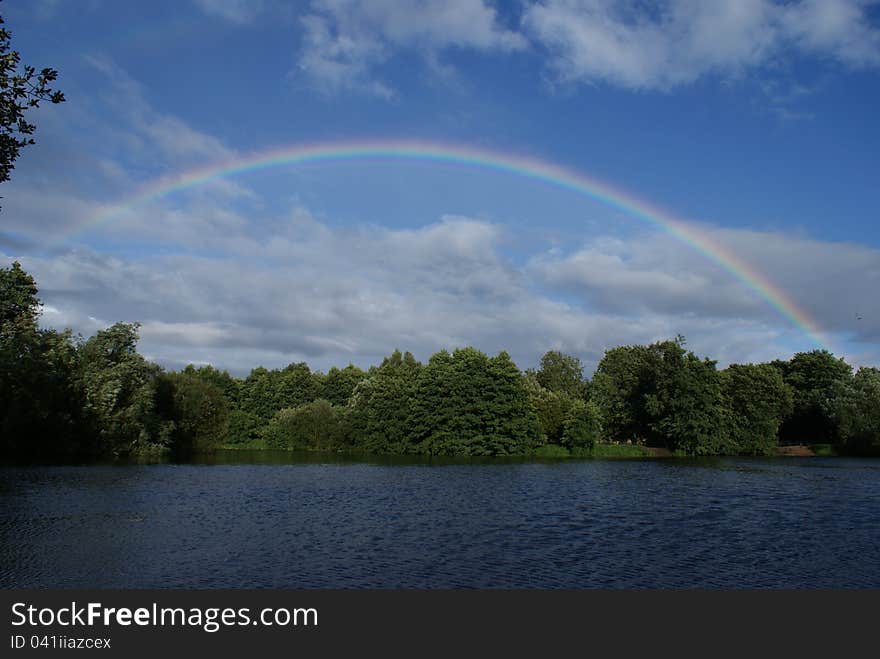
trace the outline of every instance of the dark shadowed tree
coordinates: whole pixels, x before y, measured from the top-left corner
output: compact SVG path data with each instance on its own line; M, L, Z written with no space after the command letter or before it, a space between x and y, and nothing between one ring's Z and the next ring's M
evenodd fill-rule
M229 402L221 389L208 381L190 372L164 374L162 378L170 387L172 406L170 417L174 423L174 449L186 451L198 451L217 447L226 441L229 428Z
M78 360L76 348L69 331L42 330L38 328L40 305L36 281L15 262L8 268L0 268L0 453L11 456L28 457L62 457L86 452L81 420L82 401L74 378Z
M191 364L185 367L182 373L196 377L220 390L231 406L237 405L240 395L241 381L233 377L225 370L220 370L211 365L205 365L198 368Z
M100 331L80 346L78 384L84 396L83 410L89 421L89 432L97 440L100 453L116 455L171 448L173 422L161 416L157 404L157 381L161 372L160 367L146 361L136 350L139 324L118 323L107 329Z
M814 350L795 354L789 362L773 362L781 369L785 382L793 389L793 411L780 430L781 443L792 444L839 443L842 438L835 410L837 396L852 380L852 367L841 358L836 358L828 350Z

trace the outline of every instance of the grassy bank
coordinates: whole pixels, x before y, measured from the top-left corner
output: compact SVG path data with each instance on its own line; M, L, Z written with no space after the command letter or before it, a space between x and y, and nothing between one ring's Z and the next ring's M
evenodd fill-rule
M661 457L669 454L661 449L653 449L638 445L616 444L607 444L601 443L596 445L591 449L586 449L571 451L565 447L551 444L542 446L535 450L534 456L540 458L628 458Z
M663 448L629 444L598 443L591 449L572 450L556 444L549 444L538 447L528 456L518 456L545 459L587 458L604 459L683 457L692 457L678 451L674 453ZM775 452L776 456L789 457L817 456L822 457L850 456L855 457L880 457L880 449L845 452L831 444L813 444L808 446L804 445L778 447ZM207 450L270 450L304 452L323 452L302 448L285 448L274 446L268 446L264 440L254 440L247 443L225 444L214 447ZM329 451L348 455L366 457L371 455L361 450L348 449L343 451ZM406 454L416 458L418 454Z
M591 449L584 449L572 451L560 445L550 444L539 447L530 455L539 458L630 458L653 457L666 457L672 454L663 449L646 447L638 445L612 444L599 443ZM303 451L308 449L299 448L295 449L288 449L267 446L264 440L255 440L249 443L237 444L225 444L215 447L219 450L278 450ZM362 451L345 451L343 452L359 455L367 455Z

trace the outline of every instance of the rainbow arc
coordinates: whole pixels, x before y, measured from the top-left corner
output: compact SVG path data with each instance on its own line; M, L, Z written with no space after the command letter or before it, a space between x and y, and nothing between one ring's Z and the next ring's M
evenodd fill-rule
M735 253L694 226L610 184L571 169L536 158L453 144L410 140L365 140L293 145L261 151L230 161L194 169L172 177L156 180L122 201L108 206L64 236L62 242L79 233L122 217L127 211L178 192L193 188L222 178L284 166L293 166L313 163L373 160L438 162L503 172L539 181L581 194L664 231L718 265L795 326L820 348L827 345L820 327L791 300L786 293Z

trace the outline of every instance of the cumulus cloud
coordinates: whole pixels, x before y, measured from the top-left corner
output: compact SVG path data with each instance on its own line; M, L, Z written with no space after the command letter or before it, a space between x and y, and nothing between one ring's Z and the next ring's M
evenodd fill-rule
M527 42L522 35L499 25L497 12L483 0L424 0L402 3L391 0L314 0L310 12L301 18L304 36L298 63L298 69L319 88L327 92L346 90L366 91L386 98L394 96L393 87L375 77L374 70L399 50L411 51L423 57L429 66L449 73L449 69L438 61L438 52L451 48L505 52L524 48Z
M721 243L726 245L757 272L774 284L802 310L828 331L850 334L860 341L874 344L880 339L880 304L875 292L880 289L880 250L864 245L839 242L828 242L777 233L717 228L712 232Z
M564 291L575 295L600 311L639 314L644 313L724 319L749 319L771 323L781 321L777 310L732 276L729 272L682 243L664 234L648 234L632 239L598 238L569 253L551 251L533 256L527 267L529 272L548 289ZM751 273L755 273L825 331L850 336L866 344L880 340L880 308L874 292L880 288L880 250L857 244L828 242L771 232L701 226L699 230L715 244L737 257Z
M304 29L304 42L298 63L299 70L306 75L317 88L326 93L334 93L345 90L364 91L385 98L394 97L394 91L386 84L372 78L372 68L389 58L390 50L381 38L368 32L351 34L334 27L333 19L315 15L309 15L302 18L302 25Z
M547 49L553 68L562 81L604 82L632 89L667 89L712 74L735 76L759 66L774 66L790 53L833 59L845 65L856 67L877 66L880 62L880 30L871 26L867 16L868 2L861 0L805 0L781 3L770 0L738 0L734 2L704 2L700 0L662 0L646 12L642 4L608 0L543 0L527 7L522 18L523 28L528 35Z
M547 286L572 292L596 308L636 315L650 311L667 314L705 314L724 317L747 315L763 315L766 310L760 302L722 269L715 267L703 257L673 240L652 235L631 240L616 238L600 237L570 253L562 253L556 250L534 256L529 265L531 272Z
M170 368L189 363L212 363L242 374L255 365L278 366L303 359L319 369L351 361L367 367L396 347L412 350L422 360L438 349L472 344L488 352L508 349L522 368L534 365L545 350L558 349L580 356L592 369L608 347L686 335L692 349L727 362L781 358L810 345L799 331L722 270L692 250L668 237L652 234L630 240L604 237L570 253L542 252L520 265L503 256L504 230L501 225L452 215L418 228L393 229L377 226L334 227L316 220L306 209L296 208L261 242L246 239L248 228L231 229L231 239L221 254L159 253L124 258L84 249L52 257L22 256L23 265L37 277L47 309L43 322L56 327L69 326L86 335L117 320L142 321L142 351ZM841 335L853 334L857 353L867 360L880 325L880 311L870 296L880 277L878 251L867 248L790 238L772 233L714 229L713 238L749 258L821 324ZM863 323L856 329L837 315L861 295Z
M560 82L608 83L630 89L670 89L707 76L738 77L757 70L772 71L796 55L832 61L851 68L880 66L880 31L869 18L876 0L658 0L646 3L629 0L529 0L505 8L514 13L505 22L491 0L312 0L298 17L301 32L296 71L322 92L359 91L385 98L395 97L394 84L383 77L382 66L401 53L419 56L428 70L446 79L456 79L454 68L442 60L442 53L450 49L500 53L529 50L543 56ZM264 4L232 0L194 0L203 11L241 25L249 22L264 9Z

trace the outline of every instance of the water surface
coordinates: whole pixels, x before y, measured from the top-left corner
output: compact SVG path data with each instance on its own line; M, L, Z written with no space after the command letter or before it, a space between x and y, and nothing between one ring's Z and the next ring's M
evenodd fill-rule
M185 464L0 467L0 587L221 588L597 588L880 587L880 459L821 458L520 462L354 461L315 455L227 452Z

